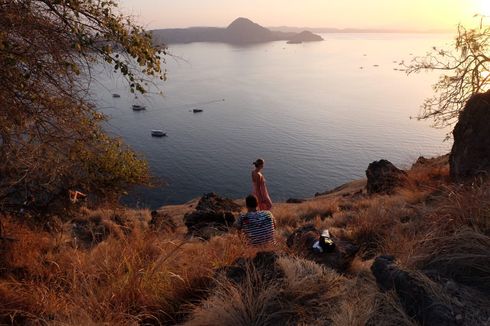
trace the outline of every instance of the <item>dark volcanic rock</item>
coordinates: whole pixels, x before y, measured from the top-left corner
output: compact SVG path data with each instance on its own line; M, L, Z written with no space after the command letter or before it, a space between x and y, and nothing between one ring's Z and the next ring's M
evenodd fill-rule
M305 199L291 198L290 198L285 202L288 203L296 203L294 204L302 203L306 201Z
M458 122L453 131L454 142L449 159L450 165L450 174L452 179L456 181L462 181L468 178L478 176L488 176L490 169L490 91L483 94L477 94L470 98L462 112L460 113Z
M327 266L342 273L349 267L359 249L360 248L347 241L339 239L331 235L336 245L333 253L317 253L312 250L312 247L316 240L318 240L321 234L320 230L316 229L314 225L308 224L297 229L288 237L287 242L288 247L293 249L298 255L314 261L319 264Z
M409 272L400 269L395 263L394 257L390 256L381 256L376 258L371 268L372 272L376 279L379 287L383 290L395 290L405 310L410 317L414 318L423 325L457 325L456 321L453 316L451 308L436 299L427 291L427 287L423 286L422 282Z
M235 221L235 214L241 210L240 206L230 199L220 197L214 193L208 193L203 196L198 203L194 212L186 214L184 217L184 223L188 229L188 233L208 239L212 236L217 234L214 232L210 232L210 229L218 231L227 231L230 226L232 226Z
M367 180L367 190L368 194L381 193L392 194L395 188L403 185L406 179L407 173L397 168L390 162L386 160L382 159L382 160L373 162L369 165L366 171Z

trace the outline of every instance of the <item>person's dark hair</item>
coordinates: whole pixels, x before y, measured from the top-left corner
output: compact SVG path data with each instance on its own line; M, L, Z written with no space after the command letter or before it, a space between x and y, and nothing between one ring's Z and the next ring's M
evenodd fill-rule
M258 200L256 196L254 195L250 195L246 197L246 206L249 208L256 208L258 205Z
M254 162L253 163L254 166L257 167L263 165L264 165L264 160L260 158L258 159Z

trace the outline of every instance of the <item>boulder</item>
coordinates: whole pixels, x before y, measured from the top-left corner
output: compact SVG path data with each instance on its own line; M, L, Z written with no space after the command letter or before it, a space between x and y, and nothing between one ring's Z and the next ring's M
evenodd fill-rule
M214 232L208 232L211 229L221 232L226 232L230 226L234 225L235 219L235 215L242 210L240 206L230 199L220 197L214 193L207 193L199 201L194 211L184 215L184 223L188 229L189 234L203 237L205 240L217 234Z
M450 176L455 181L463 181L469 178L480 176L488 176L490 172L490 91L483 94L477 94L470 98L462 112L460 113L458 121L453 131L453 135L454 141L449 160L450 164Z
M322 232L313 225L309 224L296 229L288 238L287 243L288 247L294 250L298 255L322 265L329 267L341 273L348 269L351 263L359 249L360 248L345 240L339 239L332 235L331 236L335 244L335 250L330 253L318 253L313 251L312 247L316 240L318 240Z
M375 277L379 287L384 291L395 290L405 310L409 316L415 319L422 325L457 325L456 320L452 312L451 307L445 304L433 296L428 290L430 288L426 283L424 286L423 282L412 273L404 270L395 264L395 260L393 256L378 256L370 269Z
M382 159L371 163L366 171L367 181L367 190L368 194L382 193L387 194L392 194L395 188L401 186L405 183L407 175L404 171L397 168L390 162L387 160Z

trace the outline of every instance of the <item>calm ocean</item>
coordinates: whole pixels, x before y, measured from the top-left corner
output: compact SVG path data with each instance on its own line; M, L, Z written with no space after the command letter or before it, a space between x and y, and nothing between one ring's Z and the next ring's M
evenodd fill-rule
M253 161L260 156L266 160L265 174L273 201L278 201L293 197L307 197L363 176L369 163L382 157L401 167L408 167L421 155L428 157L449 152L451 142L443 142L447 130L432 129L429 122L420 122L409 117L416 116L424 99L432 94L431 86L439 76L433 73L423 73L409 76L397 70L401 60L410 61L414 56L423 55L433 47L449 44L452 35L430 34L324 34L325 42L294 45L277 42L243 47L224 44L200 43L170 46L171 57L167 57L168 81L159 84L165 96L151 95L138 100L147 107L146 111L135 112L130 108L135 101L122 79L111 77L106 73L100 73L92 88L100 110L111 117L106 127L112 134L121 136L133 149L143 154L149 162L153 174L166 182L167 186L156 189L137 189L125 201L130 204L153 208L172 203L182 203L211 191L233 198L245 197L251 189L250 173ZM164 129L169 137L151 138L150 129ZM194 108L204 109L202 113L191 113ZM113 98L112 93L119 93L122 98Z

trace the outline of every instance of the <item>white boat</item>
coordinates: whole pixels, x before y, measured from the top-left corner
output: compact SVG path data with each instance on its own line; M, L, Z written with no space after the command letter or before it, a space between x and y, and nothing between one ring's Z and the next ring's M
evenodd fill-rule
M136 105L132 105L133 112L134 111L141 111L146 109L146 107L142 105L140 105L134 104Z
M151 130L151 135L155 137L164 137L168 135L162 130Z

